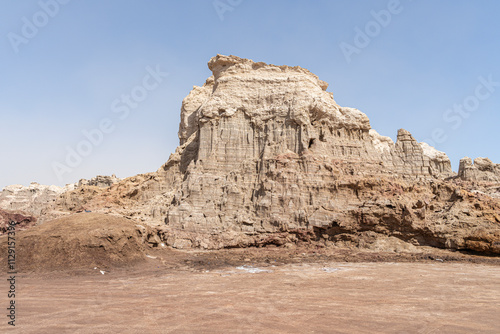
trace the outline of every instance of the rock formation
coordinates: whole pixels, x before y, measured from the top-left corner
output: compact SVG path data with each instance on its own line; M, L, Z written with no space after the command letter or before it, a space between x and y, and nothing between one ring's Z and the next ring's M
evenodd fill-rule
M88 186L94 186L103 188L108 187L120 181L122 179L118 178L117 178L115 174L111 175L113 176L105 176L99 175L89 180L84 179L80 179L78 183L78 187L82 187L83 185Z
M217 168L222 161L226 169L241 166L245 161L262 159L288 153L302 155L307 153L337 159L359 161L366 163L383 163L385 167L401 174L429 176L444 174L448 176L452 174L450 162L446 155L429 147L418 144L409 132L400 129L396 145L389 137L382 137L372 130L367 116L357 109L341 107L333 100L333 94L326 91L328 85L307 70L297 67L269 65L235 57L219 56L208 62L213 74L202 87L195 87L183 102L179 135L181 145L196 142L199 146L193 161L202 163L204 169Z
M52 212L51 214L41 213L47 211L47 208L51 206L58 199L66 193L76 189L81 189L85 187L93 187L106 188L120 181L115 175L109 176L103 176L99 175L89 180L82 179L76 184L69 184L64 187L41 185L33 181L29 186L17 185L11 185L4 188L0 193L0 210L6 210L12 212L33 216L42 218L38 222L43 222L49 219L54 218L64 213L62 212ZM79 208L81 212L86 208Z
M460 160L458 176L463 180L468 181L479 181L500 183L500 164L494 164L490 159L486 158L476 158L473 163L471 158L467 157Z
M40 216L43 209L56 200L60 195L69 190L73 190L76 186L73 184L63 187L41 185L33 181L28 187L20 185L11 185L3 188L3 189L0 193L0 209L7 210L29 214L29 215Z
M182 103L179 132L180 146L157 172L139 175L122 180L107 187L97 187L82 182L76 189L64 192L41 212L42 217L78 211L82 208L103 213L113 213L142 221L157 228L158 239L175 248L201 247L210 249L293 243L299 240L310 240L326 245L372 247L379 240L392 239L406 245L470 250L488 253L500 253L500 199L468 187L467 182L457 179L447 156L424 143L418 143L407 130L400 129L395 142L371 129L368 117L358 109L342 107L336 103L326 84L315 75L300 67L276 66L231 56L217 55L208 64L213 74L202 87L195 87Z

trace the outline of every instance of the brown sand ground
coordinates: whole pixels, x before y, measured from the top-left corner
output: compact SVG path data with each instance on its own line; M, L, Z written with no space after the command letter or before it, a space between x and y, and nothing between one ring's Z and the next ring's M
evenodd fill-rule
M156 252L141 265L130 268L104 268L44 273L24 273L17 276L17 316L15 328L9 328L5 315L0 326L0 332L37 333L295 333L500 333L500 267L497 260L468 261L424 260L417 262L391 262L391 258L375 254L354 256L351 260L358 261L379 259L386 262L345 262L331 257L296 252L283 254L282 250L263 249L189 253L165 250ZM1 291L7 291L6 281L2 279ZM2 292L2 310L6 302L6 293Z

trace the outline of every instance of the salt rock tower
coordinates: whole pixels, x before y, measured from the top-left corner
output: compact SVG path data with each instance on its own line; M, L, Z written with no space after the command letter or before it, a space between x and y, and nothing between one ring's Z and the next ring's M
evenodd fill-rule
M273 232L308 226L329 226L335 220L352 220L350 209L359 205L353 198L349 179L376 175L404 177L420 179L444 178L453 174L448 156L423 143L418 143L407 130L399 130L396 143L371 129L368 117L357 109L338 106L332 93L325 91L329 85L307 70L300 67L276 66L232 56L217 55L209 61L208 65L213 74L202 87L195 87L183 101L179 131L180 147L163 168L170 169L175 165L184 176L166 213L165 222L179 230L211 236L230 231L248 235Z

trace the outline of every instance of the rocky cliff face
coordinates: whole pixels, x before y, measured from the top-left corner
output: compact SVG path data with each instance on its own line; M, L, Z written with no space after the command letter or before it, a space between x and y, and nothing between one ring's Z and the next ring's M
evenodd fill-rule
M453 175L450 162L445 154L415 140L408 131L399 130L396 143L371 129L367 116L357 109L341 107L335 102L331 93L326 92L327 85L305 69L269 65L235 57L217 56L208 63L214 75L201 87L195 87L183 103L179 135L181 143L179 170L185 177L167 210L165 222L174 230L194 233L200 246L213 245L212 239L218 239L226 232L239 233L241 237L299 229L328 229L334 224L359 224L361 206L376 207L376 196L364 197L365 188L360 183L382 184L376 177L422 180L442 179ZM230 243L235 243L238 237L232 237Z
M359 110L339 106L327 90L327 84L308 71L299 67L275 66L236 57L217 55L208 64L213 74L202 87L195 87L182 103L179 133L180 145L165 164L156 172L125 179L103 188L82 184L74 190L64 192L41 212L41 216L77 211L82 208L127 216L157 226L156 242L162 241L176 248L197 247L208 248L241 247L273 243L278 245L311 239L324 245L354 246L372 248L384 244L400 249L422 245L494 253L500 253L500 200L457 178L446 155L423 143L418 143L407 130L400 129L395 142L371 129L368 117Z
M389 170L403 174L425 176L452 175L451 164L446 155L427 146L421 146L406 130L399 130L396 144L388 137L381 136L371 129L368 117L357 109L339 106L333 99L333 94L326 91L327 84L308 71L299 67L275 66L236 57L219 55L208 62L213 74L202 87L195 87L183 102L179 135L181 145L190 142L193 155L186 159L202 165L205 170L218 170L221 162L225 169L238 168L247 161L267 159L283 154L295 154L299 156L309 154L347 161L382 164Z

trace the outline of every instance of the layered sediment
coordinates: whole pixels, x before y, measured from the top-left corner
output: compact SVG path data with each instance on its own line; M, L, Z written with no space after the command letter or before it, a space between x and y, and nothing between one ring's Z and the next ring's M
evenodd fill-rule
M371 128L368 117L357 109L338 106L328 89L328 85L310 72L300 67L276 66L231 56L218 55L207 63L213 74L202 87L195 87L182 103L179 131L180 146L157 172L139 175L100 186L90 183L80 183L75 189L63 192L37 214L42 217L70 213L83 209L125 216L155 226L158 232L154 242L163 242L175 248L198 247L212 249L273 244L281 245L304 241L313 241L328 246L384 247L394 250L425 246L500 254L500 200L479 186L470 187L470 179L498 182L497 167L481 160L472 165L464 160L457 177L446 154L418 141L405 129L398 130L396 142Z

